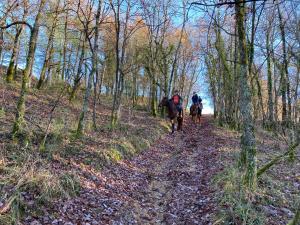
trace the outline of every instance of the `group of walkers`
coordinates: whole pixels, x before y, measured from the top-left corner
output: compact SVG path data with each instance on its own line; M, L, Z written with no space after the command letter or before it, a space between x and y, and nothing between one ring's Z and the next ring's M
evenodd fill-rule
M182 97L180 96L178 90L175 90L174 94L171 99L175 105L178 112L179 112L179 116L182 116L183 114L183 109L182 105L183 101ZM191 110L193 106L193 105L197 107L197 114L201 116L203 107L202 100L202 98L195 92L193 92L192 101L192 106L190 108L190 116L191 114Z

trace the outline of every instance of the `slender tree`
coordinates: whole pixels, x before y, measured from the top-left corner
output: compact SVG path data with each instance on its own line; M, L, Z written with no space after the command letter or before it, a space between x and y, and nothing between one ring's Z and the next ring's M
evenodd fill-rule
M29 48L27 57L26 62L26 66L23 73L22 82L21 92L19 98L18 98L16 115L12 133L14 136L20 132L24 125L25 106L26 96L28 90L28 86L32 68L34 60L34 58L39 30L42 16L42 11L45 5L46 1L47 0L41 0L38 7L37 16L36 14L34 25L31 31L30 39L29 44Z

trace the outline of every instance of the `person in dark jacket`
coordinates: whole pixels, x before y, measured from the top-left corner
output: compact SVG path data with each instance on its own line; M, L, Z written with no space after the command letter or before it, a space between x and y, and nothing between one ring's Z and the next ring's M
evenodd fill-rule
M199 110L200 103L202 106L202 100L200 96L197 96L199 95L195 92L193 92L192 101L192 105L198 105L197 106ZM190 116L191 114L191 110L192 106L190 108Z
M196 92L193 92L192 100L193 104L198 104L199 100L199 97Z

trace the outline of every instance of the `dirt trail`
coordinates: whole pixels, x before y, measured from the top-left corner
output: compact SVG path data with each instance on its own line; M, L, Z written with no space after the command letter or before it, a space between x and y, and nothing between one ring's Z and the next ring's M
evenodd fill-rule
M192 124L189 117L185 123L184 132L177 132L173 135L169 134L162 138L148 150L131 160L125 160L87 179L86 186L78 197L70 200L57 202L55 208L55 216L45 216L37 221L43 224L72 224L187 224L212 224L212 217L216 210L215 192L211 177L222 169L221 165L217 148L222 145L222 138L213 133L215 128L210 117L204 117L201 126Z
M138 198L127 204L114 222L117 224L211 224L212 219L211 216L215 211L216 204L214 200L214 193L210 178L221 168L216 167L215 161L217 156L216 150L210 147L212 143L213 139L211 120L206 117L201 126L188 123L183 133L177 133L173 136L171 135L165 138L163 142L153 147L161 150L155 154L159 154L159 161L157 161L157 157L153 154L154 159L153 164L146 173L150 174L150 181L147 187L146 194L144 190L140 190L145 194L142 199ZM138 190L135 194L137 196L140 194ZM147 160L151 160L150 156Z

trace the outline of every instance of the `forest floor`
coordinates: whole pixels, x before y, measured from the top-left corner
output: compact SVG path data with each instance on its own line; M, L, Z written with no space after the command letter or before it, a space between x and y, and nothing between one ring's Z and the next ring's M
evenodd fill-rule
M49 223L56 224L168 224L210 224L217 212L218 204L212 177L224 168L217 150L226 142L224 137L214 134L215 129L211 117L205 115L201 126L187 122L184 131L163 136L154 145L131 160L124 160L104 170L90 179L77 197L64 201L59 201L52 207L51 216L44 216L38 219L27 218L25 223L45 224Z
M89 176L77 197L56 201L51 208L45 208L43 217L27 217L24 222L28 224L160 224L266 224L286 224L294 215L293 211L298 197L300 180L299 161L293 166L288 164L289 171L282 170L283 166L270 170L260 182L258 192L250 194L254 199L249 202L242 197L243 193L239 188L239 182L240 174L236 171L235 162L239 147L239 133L215 126L212 116L203 116L202 125L196 125L191 122L190 118L186 118L183 132L178 132L164 135L149 148L134 158L121 161L104 169L99 173L93 176ZM269 140L264 140L266 145L270 144ZM259 149L264 148L259 142ZM293 167L295 171L291 171Z
M61 86L39 91L33 91L28 94L27 115L27 130L30 135L30 142L24 146L11 141L9 135L13 123L15 103L18 95L18 85L6 85L0 80L0 145L0 225L14 223L35 225L42 224L77 225L104 224L238 224L286 224L294 215L300 191L300 162L298 156L294 163L284 161L268 170L259 180L258 188L255 193L245 193L241 187L241 172L237 164L239 155L240 132L218 127L211 116L204 115L201 125L194 125L186 115L183 131L171 135L166 127L170 124L159 118L151 118L146 111L122 109L122 122L115 130L111 130L108 125L110 109L110 99L104 99L97 107L97 118L98 131L91 129L91 120L89 116L85 136L75 140L73 136L81 106L80 99L70 104L66 95L62 98L55 113L45 151L38 151L38 144L47 124L51 107L56 100ZM256 134L259 167L277 155L285 151L287 147L282 137L257 127Z

